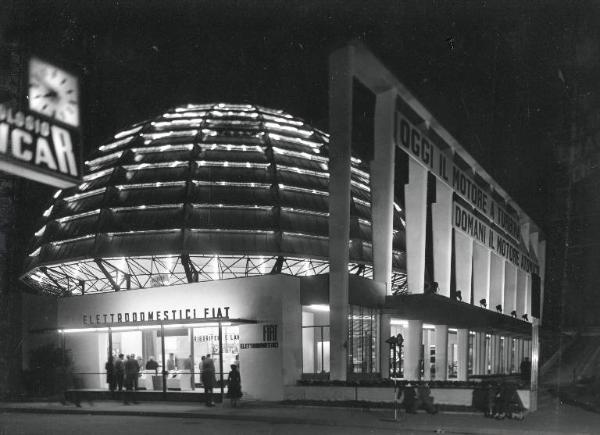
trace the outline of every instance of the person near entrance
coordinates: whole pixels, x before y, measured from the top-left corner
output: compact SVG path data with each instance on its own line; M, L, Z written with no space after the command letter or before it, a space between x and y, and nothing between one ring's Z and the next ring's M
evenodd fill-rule
M123 357L124 359L124 354L120 353L122 354L119 354L117 359L116 359L114 368L115 372L116 382L117 388L119 392L123 390L124 379L125 373L125 367Z
M106 381L109 386L109 391L111 392L111 396L113 399L116 387L116 383L115 364L114 358L111 354L108 359L107 363L105 364L106 376Z
M213 399L213 389L216 382L215 375L215 367L214 362L210 354L207 354L202 363L201 376L201 380L205 390L205 400L206 406L210 407L215 406Z
M158 369L159 365L157 361L154 360L154 356L149 356L149 359L146 364L145 367L146 370L153 371L156 373L154 374L158 374Z
M127 356L127 359L125 363L125 372L126 392L124 398L124 403L129 405L130 397L135 405L137 404L136 391L138 387L139 366L138 362L133 354Z
M531 379L531 362L528 357L524 357L526 358L521 362L520 367L520 371L521 381L525 383L529 383Z
M228 376L228 390L227 395L230 399L232 407L237 407L239 399L242 397L241 384L241 378L240 373L236 364L231 364L231 370Z

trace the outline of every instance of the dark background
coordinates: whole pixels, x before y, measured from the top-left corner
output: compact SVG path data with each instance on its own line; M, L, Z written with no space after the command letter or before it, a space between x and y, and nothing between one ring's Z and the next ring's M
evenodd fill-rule
M246 102L284 110L327 132L328 128L328 53L352 39L362 40L399 78L539 225L546 234L548 263L545 287L544 328L567 330L600 325L596 315L600 308L595 283L600 279L600 200L597 194L599 143L600 2L594 1L346 1L84 1L4 0L0 5L0 98L22 103L25 86L21 78L24 59L32 53L74 71L82 78L84 155L88 156L101 142L126 125L155 116L172 106L192 102ZM0 213L8 242L3 265L10 272L2 282L5 298L19 298L13 294L26 244L36 229L36 221L48 204L53 190L32 182L6 178Z

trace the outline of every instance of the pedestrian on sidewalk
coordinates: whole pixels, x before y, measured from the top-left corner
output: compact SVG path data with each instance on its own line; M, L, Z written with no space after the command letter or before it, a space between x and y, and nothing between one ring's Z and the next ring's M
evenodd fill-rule
M127 356L127 360L125 363L125 372L126 392L124 396L124 404L128 405L130 400L130 394L133 403L138 404L136 395L136 391L138 387L139 366L138 362L133 354Z
M215 406L213 400L213 389L216 382L215 375L215 367L214 362L210 354L207 354L202 363L201 378L202 383L204 387L205 393L205 400L206 406L210 407Z
M124 354L120 353L114 364L116 364L114 368L116 380L116 385L119 392L123 390L125 371L124 360Z
M239 400L242 396L241 385L241 377L237 365L231 364L231 370L228 376L228 388L227 397L230 398L231 403L232 407L237 407Z
M116 380L114 357L110 355L107 362L105 365L106 375L106 381L109 386L109 390L111 393L111 398L115 398Z

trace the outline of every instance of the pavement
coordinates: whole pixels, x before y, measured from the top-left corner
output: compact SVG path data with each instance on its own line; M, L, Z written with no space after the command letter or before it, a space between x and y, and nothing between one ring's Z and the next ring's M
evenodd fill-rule
M363 427L370 432L377 429L416 433L422 432L437 433L484 434L600 434L600 414L592 412L567 404L548 394L542 394L538 411L527 414L524 420L494 420L477 413L458 413L444 412L433 415L421 413L407 415L402 413L398 420L394 420L394 411L389 409L354 408L331 406L307 406L283 404L274 402L242 401L240 407L232 408L228 402L209 408L198 402L150 402L126 405L119 401L106 401L82 402L80 408L70 403L64 405L59 402L0 402L0 413L67 414L139 416L228 420L282 424L292 424L345 427Z

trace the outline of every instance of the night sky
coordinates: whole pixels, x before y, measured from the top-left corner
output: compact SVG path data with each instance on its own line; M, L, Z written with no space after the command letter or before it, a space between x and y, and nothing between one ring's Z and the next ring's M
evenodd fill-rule
M579 137L597 129L599 53L599 3L587 1L508 2L504 1L215 1L71 1L5 0L0 7L0 45L3 55L0 71L5 72L12 66L6 53L15 47L56 62L79 74L82 80L85 157L120 128L157 115L172 106L192 102L247 102L284 110L327 132L328 128L327 59L330 52L353 38L363 41L427 107L535 221L540 224L559 249L564 244L562 208L553 204L567 181L561 158L570 141L575 113ZM28 183L25 188L34 190L43 199L48 189Z

